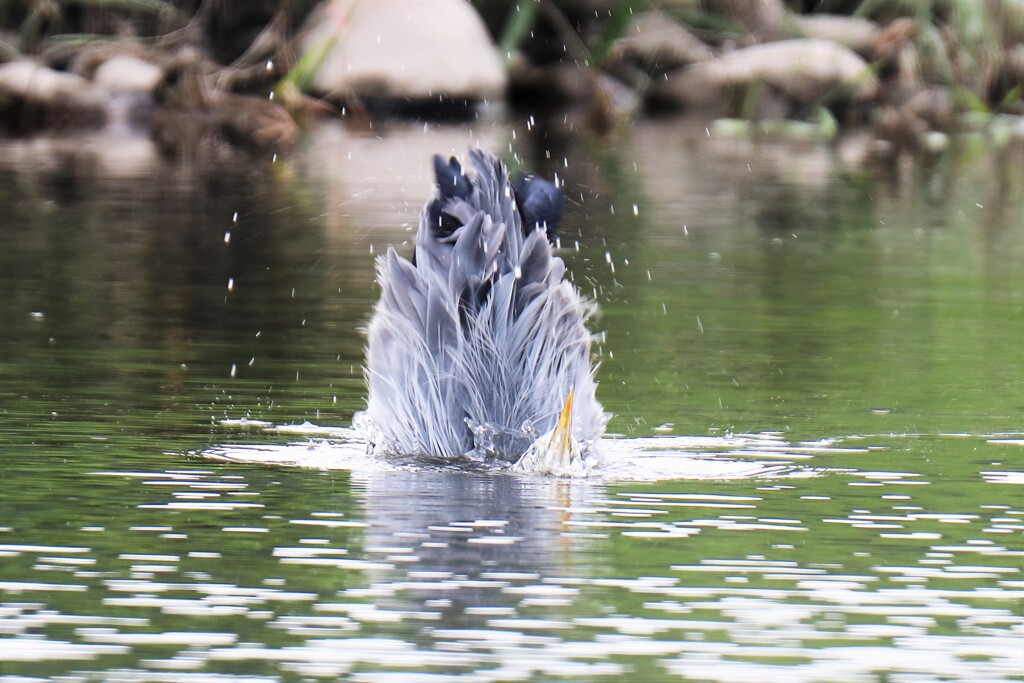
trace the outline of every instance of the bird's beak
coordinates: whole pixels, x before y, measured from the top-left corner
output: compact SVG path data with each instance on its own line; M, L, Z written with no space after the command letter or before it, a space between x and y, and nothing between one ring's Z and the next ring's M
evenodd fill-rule
M570 390L559 418L554 428L535 441L515 464L512 469L533 474L552 474L558 476L572 476L572 462L575 450L579 456L579 448L572 439L572 419L573 391Z
M552 433L549 447L555 457L554 461L568 467L571 457L571 447L573 391L571 388L557 423Z

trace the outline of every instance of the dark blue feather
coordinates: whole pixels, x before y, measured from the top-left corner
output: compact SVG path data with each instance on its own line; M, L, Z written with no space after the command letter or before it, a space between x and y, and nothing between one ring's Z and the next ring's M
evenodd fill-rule
M563 200L562 193L554 183L534 175L525 175L515 180L514 187L523 222L524 230L528 232L540 228L545 229L549 240L553 240L556 231L562 216L563 206Z
M447 237L460 227L462 223L459 219L450 215L446 211L451 201L456 199L468 200L472 192L473 188L469 179L462 171L461 165L455 157L450 157L447 162L439 155L435 155L433 160L436 180L439 196L432 200L428 209L429 222L434 235L439 238Z

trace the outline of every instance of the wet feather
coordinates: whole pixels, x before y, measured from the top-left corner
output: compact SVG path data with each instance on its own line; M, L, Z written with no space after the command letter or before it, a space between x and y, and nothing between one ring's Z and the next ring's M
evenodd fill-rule
M513 188L503 164L490 154L474 149L469 156L474 173L466 176L458 160L435 157L436 191L421 213L413 263L390 250L376 262L382 293L369 325L366 376L369 391L365 416L374 447L380 451L427 454L451 458L482 452L479 436L489 431L513 434L492 456L514 462L532 440L554 427L570 389L574 392L573 436L589 444L601 435L606 418L596 398L590 334L586 323L595 310L564 277L564 262L553 254L549 239L561 215L560 195L551 183L537 179Z

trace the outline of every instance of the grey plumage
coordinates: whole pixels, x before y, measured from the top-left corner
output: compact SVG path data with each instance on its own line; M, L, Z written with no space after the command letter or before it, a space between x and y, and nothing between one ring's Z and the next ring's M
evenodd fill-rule
M369 324L365 375L368 386L368 404L362 421L375 450L455 458L463 455L516 462L539 437L554 428L569 392L573 392L572 435L584 455L602 433L606 419L596 397L588 319L595 310L566 278L563 260L553 255L547 232L553 229L561 210L560 195L555 213L549 187L531 201L544 216L529 217L527 227L504 165L490 154L474 149L469 155L475 173L466 177L457 161L434 160L438 187L422 212L412 263L392 249L377 259L377 276L382 292Z

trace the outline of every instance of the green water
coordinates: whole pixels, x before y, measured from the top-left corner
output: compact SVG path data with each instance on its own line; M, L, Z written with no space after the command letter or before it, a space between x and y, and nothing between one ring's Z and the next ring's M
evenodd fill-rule
M324 126L291 157L186 165L98 144L5 143L0 160L0 435L0 681L549 681L1024 681L1024 350L1024 168L1021 151L965 138L936 160L867 160L857 139L831 146L721 139L674 122L640 124L617 139L596 140L551 127L489 122L475 127L391 127L368 136ZM561 252L577 284L601 304L600 399L611 414L612 454L649 437L680 437L688 478L658 481L560 481L429 470L319 470L207 460L196 455L214 449L305 440L222 425L224 418L345 426L363 405L361 332L375 298L373 256L408 239L430 187L430 153L462 153L470 143L505 152L508 161L564 178L569 199Z

